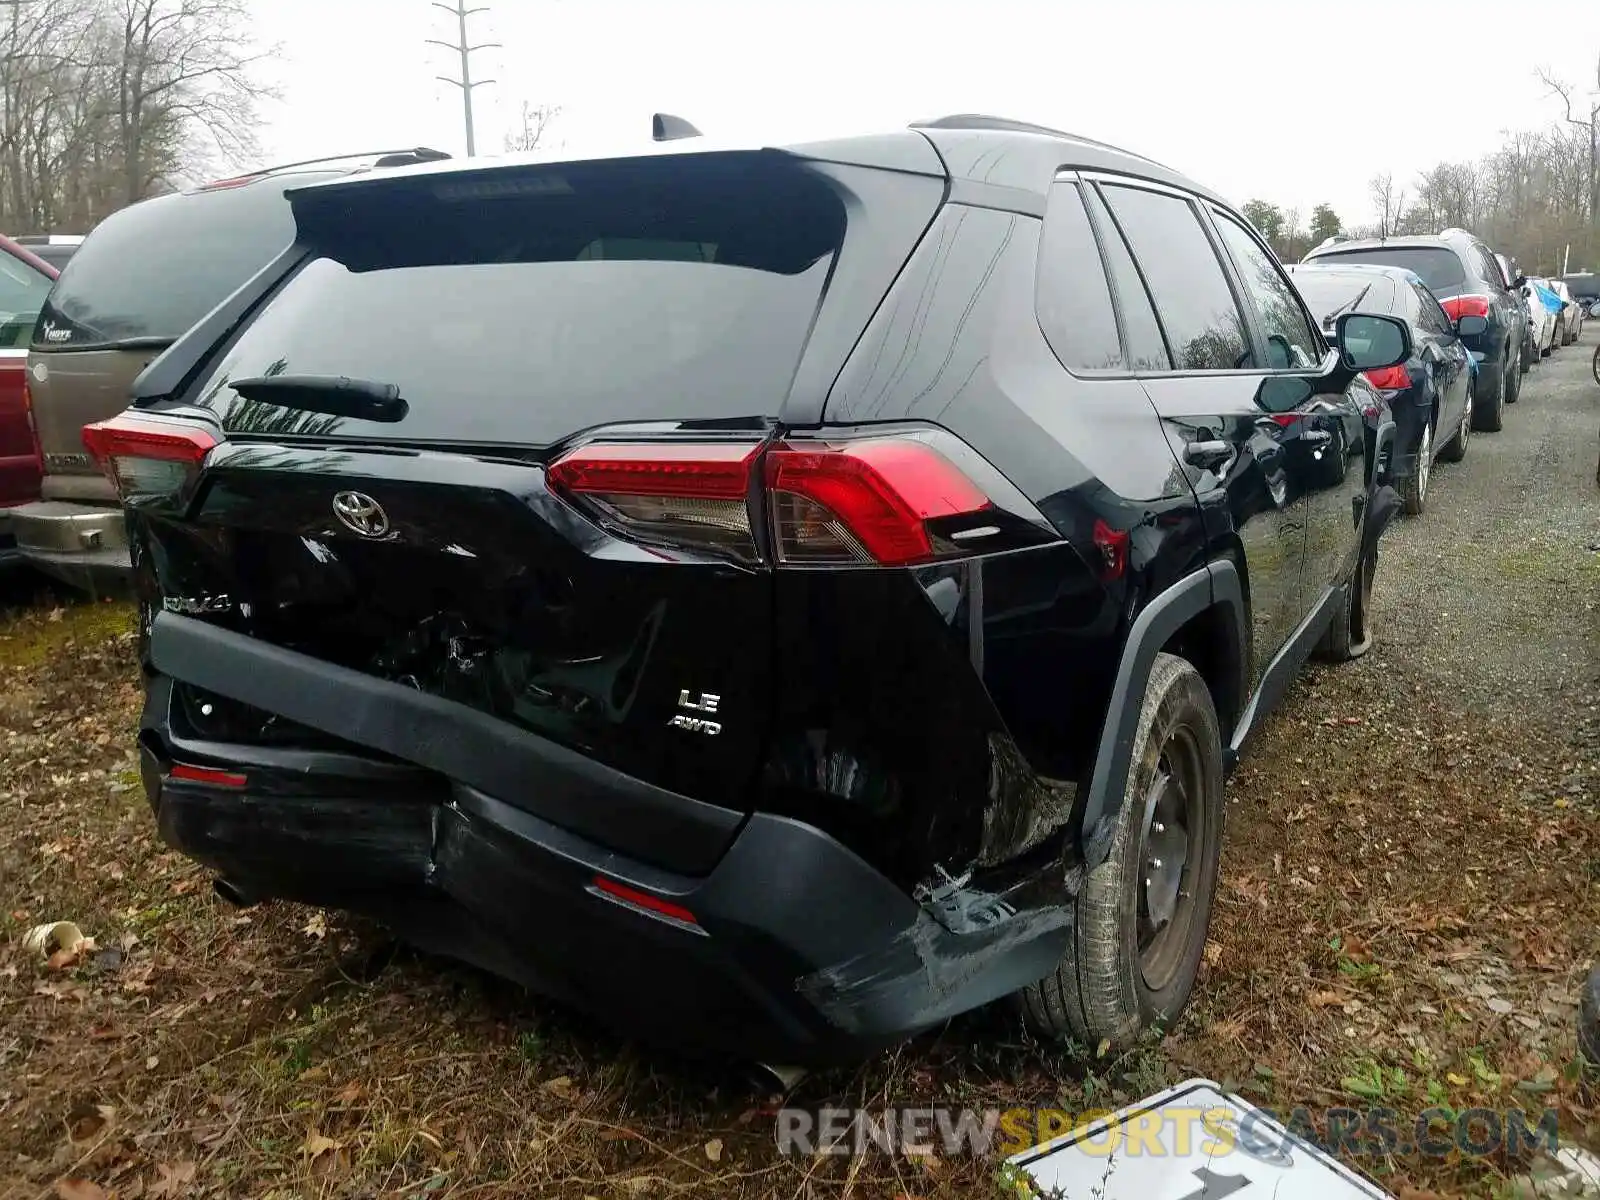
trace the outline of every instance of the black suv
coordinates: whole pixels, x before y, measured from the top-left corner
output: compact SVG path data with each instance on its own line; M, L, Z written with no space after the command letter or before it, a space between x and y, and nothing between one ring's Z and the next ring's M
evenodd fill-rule
M1469 316L1485 318L1487 329L1462 337L1479 364L1473 382L1473 429L1492 432L1503 428L1503 405L1517 402L1520 391L1528 323L1527 310L1518 292L1525 280L1520 273L1510 280L1489 246L1465 230L1453 228L1434 236L1411 236L1382 239L1331 239L1310 251L1302 261L1329 265L1355 263L1379 264L1406 268L1420 277L1453 322Z
M227 898L283 897L372 913L420 944L499 970L651 1038L789 1065L852 1056L1013 992L1037 1030L1094 1045L1176 1017L1194 983L1218 874L1225 771L1315 646L1340 659L1364 650L1376 539L1398 502L1373 469L1394 434L1381 397L1358 374L1406 360L1407 327L1389 316L1345 315L1331 352L1265 243L1225 202L1163 167L1090 140L969 116L871 137L742 152L677 141L625 159L413 167L294 190L296 245L147 369L131 410L84 433L126 501L143 616L142 770L163 838L218 872Z

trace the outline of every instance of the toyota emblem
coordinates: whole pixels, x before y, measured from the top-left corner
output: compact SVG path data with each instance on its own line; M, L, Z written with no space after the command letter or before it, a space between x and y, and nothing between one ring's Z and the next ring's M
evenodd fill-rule
M334 514L341 523L356 534L369 538L383 537L389 530L389 521L386 512L376 500L362 492L344 491L335 495L332 504Z

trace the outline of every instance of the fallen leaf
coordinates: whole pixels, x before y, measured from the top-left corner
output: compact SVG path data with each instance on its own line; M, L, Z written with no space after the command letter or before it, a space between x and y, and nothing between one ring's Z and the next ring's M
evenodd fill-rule
M159 1064L159 1057L156 1055L150 1055L145 1062L146 1069L154 1070Z
M1312 1007L1323 1007L1338 1006L1343 1004L1343 998L1338 993L1331 991L1321 991L1313 993L1307 1001Z
M1204 949L1204 957L1206 964L1214 968L1219 963L1223 953L1223 947L1217 942L1206 942Z
M175 1200L184 1195L196 1172L196 1163L191 1160L184 1160L174 1164L157 1164L158 1178L149 1190L148 1195L154 1200Z
M571 1094L573 1082L569 1076L564 1075L549 1080L543 1085L545 1089L557 1095L565 1097Z
M60 623L64 618L64 609L58 607L51 610L47 616L48 623Z
M1497 996L1486 999L1485 1004L1492 1011L1501 1015L1507 1015L1513 1012L1515 1007L1512 1003Z
M320 1155L332 1151L336 1151L343 1148L343 1143L339 1141L328 1137L313 1129L308 1135L302 1149L306 1158L314 1160Z
M1466 1086L1469 1082L1468 1078L1456 1073L1452 1072L1447 1074L1447 1079L1452 1085L1459 1086Z
M107 1200L109 1193L93 1182L81 1179L67 1179L56 1182L55 1191L59 1200Z
M335 1095L335 1101L344 1104L351 1104L360 1098L363 1093L363 1087L359 1081L351 1081Z
M721 1139L714 1138L705 1143L704 1150L706 1156L711 1162L716 1163L722 1160L724 1149L724 1145Z
M318 911L313 914L302 929L303 933L320 941L326 938L328 932L324 913Z

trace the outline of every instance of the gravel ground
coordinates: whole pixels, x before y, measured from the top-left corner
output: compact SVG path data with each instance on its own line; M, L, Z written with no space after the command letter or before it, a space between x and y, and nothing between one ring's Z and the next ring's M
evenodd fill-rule
M1578 344L1557 350L1525 376L1520 402L1507 409L1502 432L1473 434L1463 463L1437 463L1424 515L1400 522L1383 540L1376 588L1381 662L1404 664L1456 702L1497 722L1544 725L1553 736L1552 752L1569 745L1591 757L1600 751L1600 499L1595 470L1600 447L1600 389L1589 367L1596 336L1591 334Z

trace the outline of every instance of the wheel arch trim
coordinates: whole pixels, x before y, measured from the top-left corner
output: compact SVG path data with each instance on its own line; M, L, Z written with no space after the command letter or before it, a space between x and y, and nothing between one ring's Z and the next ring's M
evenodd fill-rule
M1211 607L1223 608L1234 640L1233 653L1244 654L1248 646L1246 608L1243 588L1236 565L1226 557L1206 564L1148 600L1131 625L1119 660L1086 797L1080 836L1086 864L1091 868L1106 859L1124 799L1132 751L1142 707L1141 701L1157 654L1185 624ZM1222 750L1225 754L1230 732L1224 729Z

